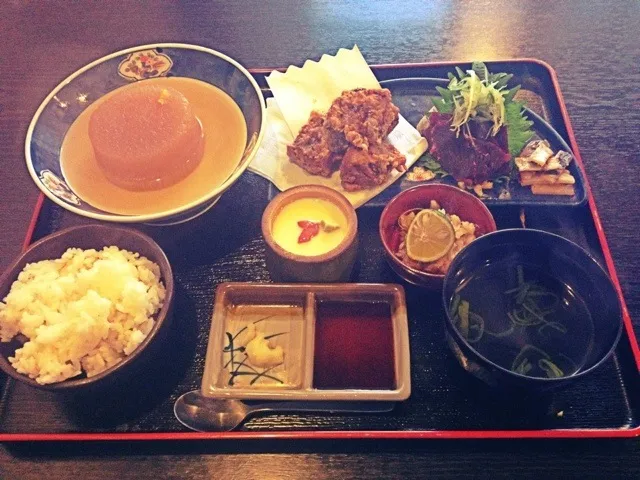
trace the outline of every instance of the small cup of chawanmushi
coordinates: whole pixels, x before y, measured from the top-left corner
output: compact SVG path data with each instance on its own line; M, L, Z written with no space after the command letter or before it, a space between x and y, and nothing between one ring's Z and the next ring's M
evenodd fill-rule
M354 208L344 195L330 188L318 185L305 185L292 188L279 194L269 203L262 216L262 231L266 244L266 257L267 267L273 280L281 282L341 282L349 280L355 262L357 251L357 218Z

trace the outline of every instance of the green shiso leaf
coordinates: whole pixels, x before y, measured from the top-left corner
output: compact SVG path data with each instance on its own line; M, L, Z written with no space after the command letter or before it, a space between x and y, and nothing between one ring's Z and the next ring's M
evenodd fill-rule
M523 108L523 104L519 102L508 102L505 108L505 123L507 127L509 153L514 157L518 155L527 143L532 137L534 133L530 128L533 124L524 114Z
M487 68L485 64L481 62L473 62L472 66L472 70L476 73L477 77L483 82L489 79L489 73Z
M494 87L499 90L505 88L513 76L512 74L500 73L496 74L489 75L488 83L494 84Z
M440 98L434 97L432 100L433 104L438 112L443 113L451 113L452 111L452 105L447 103L446 102L445 100Z
M425 153L422 157L419 158L415 165L415 166L419 166L431 171L435 174L437 178L445 177L449 175L446 171L442 169L441 164L434 159L429 153Z
M512 102L514 99L515 94L520 90L520 86L518 85L509 90L503 91L503 95L505 102Z
M436 89L441 96L442 97L433 97L432 100L433 104L440 113L452 113L454 107L453 96L453 92L447 89L438 86Z
M436 89L441 96L444 101L448 103L453 103L453 99L454 95L452 91L448 89L438 86L437 85Z

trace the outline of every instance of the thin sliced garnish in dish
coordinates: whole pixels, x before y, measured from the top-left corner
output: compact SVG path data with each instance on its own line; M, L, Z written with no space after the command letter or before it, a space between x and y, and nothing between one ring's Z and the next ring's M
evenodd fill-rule
M407 233L406 240L407 254L411 259L422 262L430 262L439 259L448 252L455 240L455 235L453 227L447 217L438 213L437 211L429 209L424 209L419 212L412 221Z
M444 274L455 256L461 249L475 239L477 226L473 223L462 220L457 215L447 213L436 201L432 200L429 208L425 209L420 208L409 210L400 215L397 222L400 234L400 242L395 254L405 265L415 269L434 274Z

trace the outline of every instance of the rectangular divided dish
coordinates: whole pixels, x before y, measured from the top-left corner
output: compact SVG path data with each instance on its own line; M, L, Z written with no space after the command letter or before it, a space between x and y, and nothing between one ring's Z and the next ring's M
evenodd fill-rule
M217 328L217 317L211 322L215 303L221 301L215 287L228 282L271 282L265 263L265 248L260 229L260 218L267 203L268 183L258 176L246 172L209 212L185 224L172 227L138 226L161 244L173 266L176 285L175 316L165 354L135 383L95 398L64 399L0 377L0 441L211 439L282 438L526 438L631 437L640 435L640 357L633 325L627 311L586 176L583 185L588 201L576 206L539 205L524 207L527 226L560 234L587 249L608 271L617 288L623 308L625 330L615 353L597 372L533 406L494 396L458 365L445 343L442 295L405 285L411 368L411 395L387 413L373 415L351 414L296 414L250 418L237 432L200 433L187 430L173 416L173 404L180 394L201 387L211 327ZM531 96L530 108L550 123L568 143L576 157L576 166L584 170L554 72L545 64L531 59L487 63L490 71L514 73L514 83L520 83ZM395 283L399 281L385 261L378 231L381 208L358 209L358 257L352 281L363 283ZM62 228L90 222L65 211L41 196L24 243L29 243ZM376 66L372 69L380 81L398 78L444 78L456 63ZM491 209L499 229L519 227L521 207L514 205ZM264 80L268 70L253 72L266 95L270 95Z
M408 398L410 391L409 346L405 298L403 288L395 285L337 284L255 284L229 283L218 286L202 384L203 394L213 397L231 397L247 399L347 401L352 400L400 401ZM256 334L273 343L274 348L282 348L284 361L275 360L274 365L251 365L251 359L245 352L256 345ZM330 317L334 305L351 317L342 318Z

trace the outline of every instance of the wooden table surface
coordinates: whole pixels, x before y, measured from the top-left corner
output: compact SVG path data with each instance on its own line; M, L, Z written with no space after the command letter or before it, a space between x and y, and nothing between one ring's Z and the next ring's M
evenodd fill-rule
M140 44L172 41L202 45L227 53L248 67L293 65L357 43L369 63L389 63L533 57L546 61L556 69L632 317L640 320L640 260L637 231L640 227L640 87L640 1L613 2L609 0L544 2L538 0L401 2L335 1L326 0L214 2L29 2L5 0L0 5L0 173L4 186L0 193L0 271L18 254L38 193L24 166L24 140L30 119L43 98L64 77L94 59L114 51ZM588 441L564 441L284 442L265 441L202 443L97 443L0 446L0 478L316 478L422 478L436 476L508 476L604 478L640 477L640 445L638 441Z

